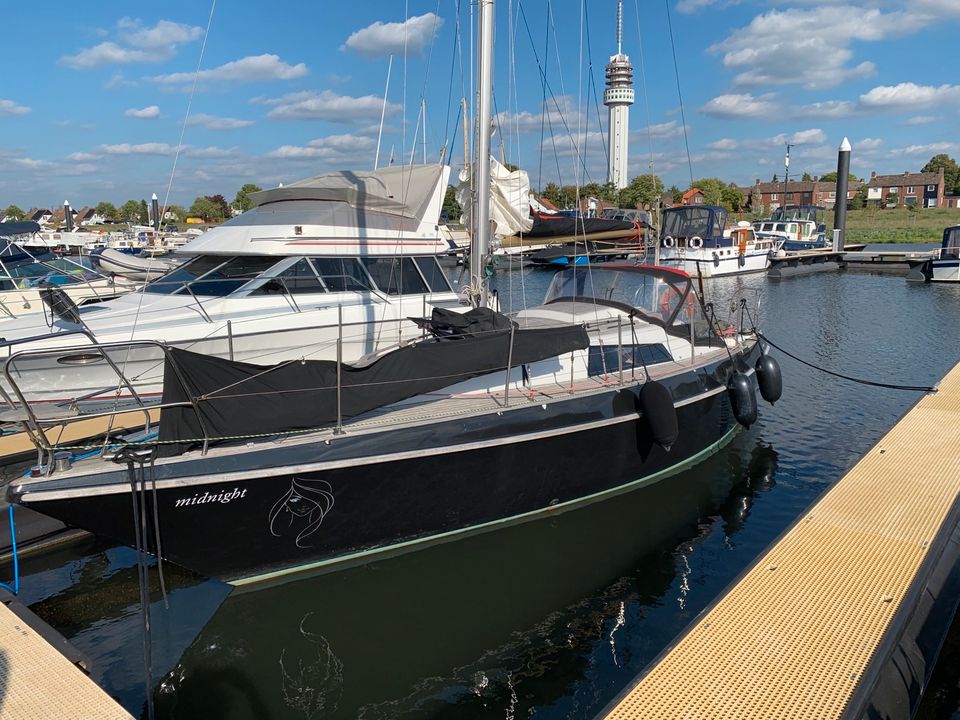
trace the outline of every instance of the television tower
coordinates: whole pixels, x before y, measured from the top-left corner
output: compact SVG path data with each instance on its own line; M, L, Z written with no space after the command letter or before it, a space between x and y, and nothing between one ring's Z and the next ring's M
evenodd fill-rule
M619 190L626 187L629 181L628 169L629 109L634 102L633 69L628 56L622 53L622 0L617 1L617 55L611 56L605 70L606 84L604 95L604 104L609 108L608 125L608 172L607 181L614 184Z

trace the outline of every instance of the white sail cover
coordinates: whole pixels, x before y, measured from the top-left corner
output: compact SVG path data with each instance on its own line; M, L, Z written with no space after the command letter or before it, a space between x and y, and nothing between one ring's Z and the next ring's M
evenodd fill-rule
M439 164L432 165L398 166L372 171L338 171L295 182L285 186L252 193L248 196L256 206L282 201L301 200L320 200L344 202L353 207L418 219L422 217L443 175L443 166Z
M493 234L503 237L528 231L532 228L533 222L530 213L529 177L525 170L510 171L491 156L490 218L495 223ZM470 170L466 166L460 173L456 196L458 202L464 211L463 224L472 228L470 193Z

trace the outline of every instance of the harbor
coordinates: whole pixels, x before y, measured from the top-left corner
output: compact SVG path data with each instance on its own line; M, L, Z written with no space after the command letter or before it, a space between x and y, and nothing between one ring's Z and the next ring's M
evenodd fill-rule
M0 556L0 718L307 720L758 718L953 720L960 712L960 451L955 449L960 380L960 167L936 109L957 99L953 86L869 85L895 75L870 49L896 26L898 43L931 43L958 15L945 9L864 7L857 45L837 31L829 48L800 40L794 27L849 27L828 3L791 0L768 10L713 0L667 0L662 8L547 0L542 8L494 0L398 8L302 6L295 23L249 22L243 7L174 5L123 17L55 2L65 41L56 56L9 38L18 66L0 104L0 153ZM88 91L54 107L37 91L44 79Z

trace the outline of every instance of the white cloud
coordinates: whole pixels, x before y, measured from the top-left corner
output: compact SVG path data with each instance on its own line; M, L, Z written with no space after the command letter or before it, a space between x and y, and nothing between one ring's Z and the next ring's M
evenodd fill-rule
M732 150L738 148L738 143L736 140L728 138L724 138L707 144L707 147L717 150Z
M865 138L854 143L853 146L857 151L865 151L878 149L884 144L884 140L877 138Z
M718 9L722 9L732 5L738 5L741 0L679 0L676 5L676 10L681 13L687 14L691 14L702 11L708 7L713 6Z
M104 153L108 155L173 155L176 151L176 147L165 143L148 142L150 143L132 144L127 143L117 144L109 144L101 145L99 149Z
M360 120L379 119L383 106L383 99L372 95L357 97L338 94L328 89L319 92L307 91L289 94L276 99L258 99L254 102L274 106L267 116L272 119L323 120L348 123ZM385 112L392 114L400 111L400 106L389 102Z
M916 115L904 121L902 124L912 126L930 124L938 121L940 118L936 116L922 115Z
M127 109L124 113L126 117L141 119L156 119L160 117L160 109L156 104L139 109L133 108Z
M948 103L960 103L960 86L944 84L939 87L920 85L910 82L906 82L891 86L879 86L860 96L859 100L862 107L870 109L915 109Z
M815 128L796 132L787 137L781 135L777 136L778 142L788 142L791 144L818 144L826 142L827 137L823 130Z
M366 56L386 56L392 54L402 55L405 51L408 55L421 55L425 47L433 40L443 23L443 19L431 12L422 15L411 17L404 22L383 23L378 21L350 35L341 49L349 49Z
M189 157L200 158L222 158L233 157L240 154L240 147L222 148L214 146L204 148L198 148L184 147L181 152Z
M304 63L292 65L282 61L276 54L262 54L255 56L249 56L226 63L216 68L200 71L197 78L199 83L258 82L295 79L307 75L309 71ZM194 80L194 72L181 72L155 76L151 79L155 82L168 86L181 85L189 88Z
M811 118L844 118L849 117L858 112L855 104L849 101L830 100L826 101L816 102L797 107L791 110L791 115Z
M375 146L375 140L368 136L349 134L338 134L312 140L305 146L284 145L268 153L266 157L291 159L318 158L331 160L352 159L358 151L371 151Z
M203 113L199 113L189 117L186 124L189 126L201 126L213 130L225 130L243 128L253 125L255 121L225 117L221 117Z
M169 59L174 56L179 45L200 38L203 33L203 28L162 20L152 27L144 27L139 19L124 18L118 21L116 31L112 33L117 41L106 41L72 55L61 56L60 63L74 69L89 69L109 64L122 64L138 62L157 62Z
M749 93L742 94L724 94L714 98L700 108L701 112L712 117L723 118L765 118L782 117L782 107L771 99L770 95L755 97Z
M958 147L957 143L943 142L936 142L925 144L916 144L904 147L891 149L887 151L887 155L914 155L922 157L927 157L941 153L955 153Z
M68 155L66 159L71 161L80 162L95 160L101 157L99 154L84 152L75 152Z
M0 99L0 117L12 115L20 115L28 113L32 111L29 107L23 106L11 100L5 99Z

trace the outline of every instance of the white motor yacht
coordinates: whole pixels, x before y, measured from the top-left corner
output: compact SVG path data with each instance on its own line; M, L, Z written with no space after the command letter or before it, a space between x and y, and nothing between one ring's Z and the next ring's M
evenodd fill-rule
M348 363L422 336L423 330L409 318L429 316L434 307L455 308L461 304L436 259L449 248L437 224L450 169L441 165L393 167L371 172L336 172L250 195L256 207L203 234L180 251L188 259L179 267L135 292L111 302L60 312L49 330L37 320L8 321L2 334L12 358L6 367L25 378L18 386L26 400L56 402L79 398L88 403L132 397L159 399L163 385L163 344L213 356L265 364L304 359L338 359ZM112 348L111 343L140 343L136 347Z

